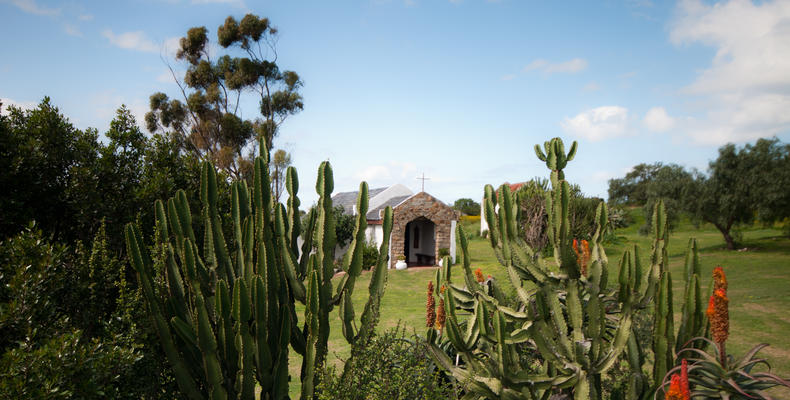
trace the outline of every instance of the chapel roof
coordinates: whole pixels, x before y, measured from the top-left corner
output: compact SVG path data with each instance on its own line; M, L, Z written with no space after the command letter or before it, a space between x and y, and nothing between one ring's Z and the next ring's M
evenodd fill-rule
M359 191L351 191L349 192L341 192L337 193L332 196L332 201L334 206L342 206L346 214L353 215L359 193ZM369 199L373 197L387 189L387 187L368 189L368 197Z
M394 207L401 203L413 195L404 195L402 196L397 196L389 199L377 207L369 211L366 216L366 220L378 220L382 219L381 212L388 206Z

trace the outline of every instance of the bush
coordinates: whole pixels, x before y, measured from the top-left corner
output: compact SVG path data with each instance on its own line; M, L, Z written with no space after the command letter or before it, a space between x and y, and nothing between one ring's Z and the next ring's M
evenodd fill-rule
M363 255L363 268L366 270L370 270L372 266L376 264L379 254L379 250L373 242L366 241L364 248Z
M67 399L140 398L131 383L126 380L127 376L135 374L136 362L141 358L133 348L119 345L113 342L105 343L98 339L90 340L84 338L81 331L77 330L72 332L56 336L42 344L34 343L24 343L3 355L0 366L0 398L34 399Z
M451 399L457 397L451 385L443 376L429 356L423 344L423 339L413 335L408 337L403 328L397 327L372 338L366 343L356 348L351 359L347 360L344 372L340 376L334 367L328 367L319 373L320 381L316 388L317 398L321 400L356 400L379 399L395 400L418 399Z

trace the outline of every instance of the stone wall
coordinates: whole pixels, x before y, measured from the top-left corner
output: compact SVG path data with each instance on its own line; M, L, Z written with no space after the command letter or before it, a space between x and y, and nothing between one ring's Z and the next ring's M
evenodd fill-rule
M435 253L438 257L438 248L445 248L450 249L454 235L452 234L451 221L457 220L456 212L448 206L425 192L420 192L399 205L393 209L393 228L391 236L391 252L390 267L394 268L398 256L404 254L405 227L408 223L420 217L425 217L435 224Z

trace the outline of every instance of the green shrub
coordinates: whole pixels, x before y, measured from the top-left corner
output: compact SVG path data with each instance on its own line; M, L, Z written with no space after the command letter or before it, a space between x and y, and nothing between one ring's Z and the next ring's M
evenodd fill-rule
M364 400L371 399L404 400L408 399L443 400L457 398L454 389L430 358L425 348L423 339L413 335L407 335L402 327L396 327L370 339L367 343L358 346L352 358L346 361L345 371L341 374L333 367L324 368L320 375L320 382L316 389L317 398L321 400Z
M366 270L370 270L372 266L376 264L379 255L379 251L374 242L366 241L363 251L363 268Z

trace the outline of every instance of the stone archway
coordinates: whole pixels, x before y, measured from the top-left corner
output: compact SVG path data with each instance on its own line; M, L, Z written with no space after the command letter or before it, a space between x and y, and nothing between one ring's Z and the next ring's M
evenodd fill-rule
M432 255L435 263L437 258L440 248L454 249L454 235L452 234L453 222L457 220L455 211L445 204L425 192L421 192L405 200L393 209L393 230L391 235L390 258L390 266L394 267L399 255L405 255L407 225L414 221L428 221L433 224L433 232L434 242L433 251L419 254ZM412 232L410 232L410 240Z

